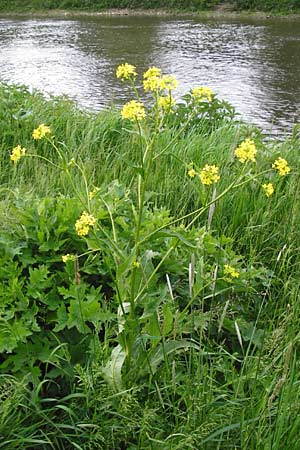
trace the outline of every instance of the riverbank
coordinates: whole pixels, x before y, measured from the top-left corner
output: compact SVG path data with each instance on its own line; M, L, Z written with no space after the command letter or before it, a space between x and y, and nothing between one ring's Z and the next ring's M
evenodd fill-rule
M209 10L193 11L173 9L146 9L112 8L100 11L94 10L66 9L36 9L24 10L20 9L12 10L4 10L0 9L0 17L7 18L14 17L35 18L54 18L58 19L88 17L132 16L133 17L137 16L170 17L197 17L201 19L226 20L243 19L263 20L264 19L276 18L286 20L300 19L300 11L286 12L274 12L243 10L239 11L220 8Z

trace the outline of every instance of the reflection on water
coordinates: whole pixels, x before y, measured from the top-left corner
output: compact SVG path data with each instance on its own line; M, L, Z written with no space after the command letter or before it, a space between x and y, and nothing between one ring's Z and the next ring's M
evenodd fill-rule
M107 106L111 101L120 104L130 97L129 90L114 78L115 68L122 62L131 62L141 72L151 65L159 66L166 72L172 73L180 80L179 95L185 94L194 85L208 85L221 97L232 103L245 119L275 133L289 131L300 118L300 20L289 21L277 19L259 21L221 21L211 20L201 21L195 18L145 17L112 16L71 20L39 19L0 19L0 79L25 84L45 92L56 94L66 94L76 99L80 105L97 110Z

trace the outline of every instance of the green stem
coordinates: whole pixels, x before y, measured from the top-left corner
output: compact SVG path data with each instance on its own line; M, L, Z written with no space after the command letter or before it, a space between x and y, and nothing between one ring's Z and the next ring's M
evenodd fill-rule
M155 126L152 138L146 147L142 160L142 164L144 171L144 175L143 179L139 173L138 178L138 217L136 225L135 242L135 261L137 261L139 257L140 253L140 235L143 215L145 203L145 195L149 177L153 160L153 153L159 127L159 119L158 98L156 93L156 101ZM135 319L135 300L134 302L135 294L135 288L137 267L133 267L132 269L130 302L131 304L130 312L131 318ZM141 131L140 127L139 129L140 133Z
M27 158L26 157L38 158L43 160L47 162L48 163L61 171L64 169L60 166L52 162L52 161L45 157L41 155L35 154L28 154L23 156L22 155L22 159L23 157Z
M241 186L251 181L261 175L272 170L270 169L258 173L256 176L251 177L244 181L235 185L235 182L231 183L227 189L226 189L213 200L203 207L186 215L159 228L144 238L140 243L140 245L146 241L152 236L159 231L169 226L193 215L196 215L186 227L186 229L190 228L199 217L209 208L212 203L215 203L227 194L230 190ZM147 283L143 286L142 290L137 294L134 300L134 304L138 300L145 291L151 281L163 263L169 255L177 246L181 239L177 239L177 241L171 246L158 264L153 271L148 279Z
M54 139L47 138L46 136L47 143L48 141L55 150L59 156L59 158L63 161L65 161L65 159L56 145L53 140Z
M168 148L170 148L183 132L187 127L191 121L194 115L192 112L188 118L186 122L183 127L182 126L176 135L175 133L175 135L162 151L155 156L154 159L156 159L166 152Z
M135 85L134 80L133 78L129 78L129 79L131 86L132 87L137 99L140 102L141 101L139 93Z

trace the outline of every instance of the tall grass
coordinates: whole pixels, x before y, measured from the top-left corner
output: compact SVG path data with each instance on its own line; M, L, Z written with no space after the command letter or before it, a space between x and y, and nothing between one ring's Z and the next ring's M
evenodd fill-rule
M296 450L300 447L299 328L300 317L299 300L299 235L298 226L300 218L299 186L299 137L295 135L283 142L265 142L259 132L239 123L225 122L210 130L201 123L186 132L152 168L147 202L150 208L161 207L169 209L175 218L197 209L199 193L186 175L186 166L192 161L201 168L208 160L222 168L221 189L233 180L233 150L242 138L254 135L261 151L270 162L279 155L286 157L292 168L291 176L278 182L273 198L266 198L257 184L251 183L232 191L217 204L211 223L211 231L217 235L225 235L233 239L235 250L245 256L251 264L266 266L272 277L259 296L233 300L244 310L250 323L260 330L263 344L254 346L254 331L250 327L248 339L240 337L239 325L232 333L220 332L221 325L231 313L231 306L225 304L220 311L212 304L205 304L202 313L211 310L220 328L216 335L209 332L209 317L202 323L206 352L193 350L179 354L171 360L166 358L156 377L146 377L137 384L117 393L104 381L101 367L107 356L106 344L98 343L84 365L75 366L75 377L69 384L68 392L58 391L57 381L45 379L38 386L31 386L27 381L5 376L0 379L0 448L21 450L40 449L151 449L155 450L198 449ZM105 187L115 178L132 188L138 148L137 136L123 127L118 111L110 110L97 115L83 112L67 99L54 98L47 102L39 93L30 94L25 87L0 85L0 100L3 107L0 113L0 181L2 230L10 216L9 205L16 194L34 199L62 194L72 197L74 193L66 177L56 169L35 158L24 158L21 164L12 166L9 157L12 148L19 144L54 160L56 156L49 142L32 143L31 131L41 123L49 124L66 155L81 162L91 190L94 186ZM159 135L157 148L164 148L178 130L170 126ZM78 190L85 189L75 167L74 176ZM192 319L196 322L203 317L196 308ZM232 351L228 352L227 340L232 340ZM206 217L197 223L199 227L207 223ZM107 342L112 338L106 329Z
M26 88L1 85L0 99L4 107L1 114L0 131L1 138L0 149L2 156L0 178L4 199L10 189L17 188L26 192L31 191L40 196L56 193L72 194L72 188L60 172L34 158L27 159L21 166L13 166L9 159L10 150L21 143L23 147L34 148L31 135L33 129L40 123L49 123L57 140L64 143L63 151L70 160L73 156L83 162L86 176L90 187L105 185L116 179L128 186L132 184L134 177L134 169L138 156L138 142L135 135L127 132L123 125L118 111L113 110L92 114L79 110L72 102L65 98L55 98L47 102L40 93L30 94ZM233 151L239 140L250 135L255 136L266 158L270 163L279 155L285 155L292 165L297 168L300 145L297 133L284 141L273 141L265 143L258 130L235 122L225 122L211 131L200 124L189 130L160 158L154 164L150 179L151 205L167 207L174 216L185 215L198 205L198 192L185 175L186 165L193 161L199 168L209 160L224 169L223 186L230 183L233 179L232 167L234 157ZM233 237L238 237L239 244L248 247L247 251L265 255L269 261L270 254L275 258L282 247L287 244L298 246L297 224L299 215L299 183L296 168L289 183L284 179L279 182L272 203L263 195L259 183L248 185L237 192L233 191L221 200L215 212L212 227ZM176 133L176 129L168 128L158 136L157 148L164 148ZM35 146L45 156L53 156L53 150L49 144L44 142ZM287 189L282 189L287 183ZM81 183L79 176L77 182Z

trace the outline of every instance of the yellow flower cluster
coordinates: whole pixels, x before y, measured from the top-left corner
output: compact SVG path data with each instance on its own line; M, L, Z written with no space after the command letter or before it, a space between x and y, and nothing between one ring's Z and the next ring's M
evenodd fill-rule
M74 254L65 254L67 255L62 255L62 261L65 263L69 261L75 261L76 257Z
M203 185L210 185L214 183L217 183L220 178L219 172L219 168L217 166L213 165L208 165L206 164L202 170L200 172L199 176L201 181Z
M242 163L246 163L244 162L249 161L256 162L255 157L257 152L254 141L249 139L247 139L239 145L235 150L235 155L239 160Z
M224 267L224 275L233 278L239 278L240 274L240 272L239 272L233 267L231 265L225 264Z
M161 75L161 69L160 69L156 67L151 67L143 74L143 78L145 79L149 79L151 78L160 77Z
M140 102L138 102L134 100L132 100L124 105L122 110L121 113L123 119L128 119L132 121L139 121L143 120L146 116L144 105Z
M269 197L274 193L274 188L272 183L264 183L266 184L262 184L262 189L263 187L266 196Z
M129 79L132 77L133 77L137 76L136 70L135 72L136 67L130 64L126 63L124 64L119 65L116 71L116 77L125 80Z
M213 94L212 90L208 87L197 87L193 89L192 88L191 94L193 98L197 101L203 101L208 100L206 101L211 102L213 98Z
M80 236L85 236L89 233L90 227L94 226L96 222L96 219L90 214L89 214L85 211L84 211L81 216L76 222L75 225L76 233Z
M289 166L287 161L284 158L280 157L272 164L272 168L273 168L278 171L280 176L284 176L288 174L291 170Z
M144 80L143 83L144 89L146 92L149 91L157 91L160 89L161 71L159 68L155 67L150 67L143 75Z
M164 111L169 111L175 105L175 101L173 97L170 95L168 96L163 96L159 97L158 102L158 106Z
M161 78L155 76L145 79L143 82L144 89L146 92L151 91L158 91L160 88L161 90L160 86Z
M10 155L10 159L15 163L17 163L20 159L21 157L25 156L26 152L26 149L21 147L20 144L12 149L12 151Z
M145 91L151 91L166 90L170 91L176 89L178 85L178 81L176 79L173 75L167 75L161 76L161 70L156 67L150 67L143 75L144 79L143 84Z
M51 133L51 131L50 127L43 124L42 124L36 129L34 129L32 135L33 139L38 140L43 139L46 135Z

